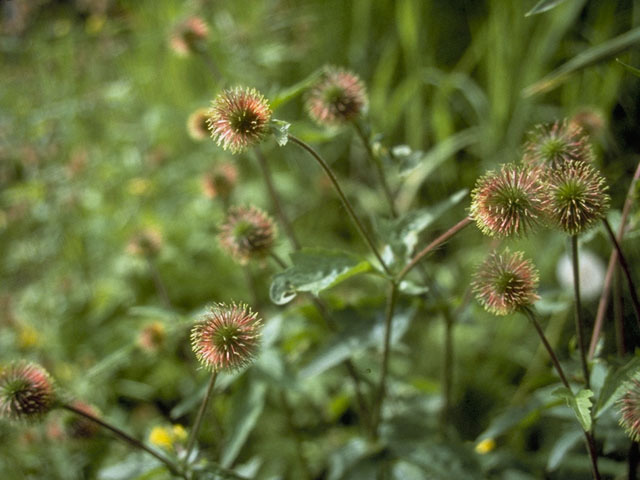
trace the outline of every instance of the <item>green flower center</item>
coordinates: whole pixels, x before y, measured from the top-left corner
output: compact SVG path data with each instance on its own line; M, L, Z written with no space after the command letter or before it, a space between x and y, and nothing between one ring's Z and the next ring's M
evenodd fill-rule
M495 288L498 293L503 294L509 294L513 292L517 287L519 283L519 279L514 273L509 271L505 271L496 279Z
M541 155L546 159L552 160L560 158L566 153L567 146L565 141L560 138L551 138L542 143L540 150Z
M213 345L217 348L225 350L238 343L238 339L242 332L237 326L230 325L226 325L218 328L213 338Z

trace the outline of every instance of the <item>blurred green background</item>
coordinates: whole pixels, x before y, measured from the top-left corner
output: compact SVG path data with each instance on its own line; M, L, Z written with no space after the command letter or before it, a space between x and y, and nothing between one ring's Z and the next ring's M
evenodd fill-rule
M379 462L387 462L390 478L474 478L526 479L541 478L589 478L588 460L577 443L559 466L548 468L549 452L571 417L562 407L533 413L500 432L488 453L474 450L477 439L506 408L537 403L537 390L552 379L532 330L522 317L492 318L472 302L456 319L452 415L444 428L439 422L444 329L442 304L462 306L472 270L492 244L472 226L436 252L425 265L438 294L404 298L402 305L412 320L395 349L391 365L392 410L399 422L389 424L388 438L403 453L366 450L358 432L353 393L340 367L300 380L296 374L334 340L306 298L281 308L269 303L269 280L277 269L269 264L240 267L217 246L216 231L225 214L224 204L203 194L202 177L220 162L233 161L240 174L231 202L271 209L255 158L250 154L231 157L210 141L196 142L187 134L186 118L227 86L248 85L274 98L329 63L355 71L367 86L370 103L366 120L381 152L407 144L416 162L384 154L390 182L403 212L437 203L461 189L471 189L479 175L501 163L518 161L526 134L534 125L571 117L590 128L599 166L609 183L615 224L637 163L640 144L640 80L614 61L640 66L638 47L605 54L597 63L578 68L537 94L526 89L578 55L640 26L640 3L631 0L615 2L568 0L542 15L524 16L536 2L405 0L135 0L4 1L2 5L0 126L0 363L26 357L49 368L61 389L96 406L107 417L145 439L155 426L190 425L207 377L198 367L188 344L189 323L210 301L250 301L270 326L264 358L251 371L223 380L213 408L216 417L203 430L203 449L256 478L306 478L298 453L301 448L315 479L366 478ZM145 472L147 460L100 436L79 441L67 437L64 415L53 415L41 426L0 425L0 471L5 479L135 478ZM279 148L272 139L263 146L293 225L304 245L368 253L317 166L294 147ZM317 147L337 171L347 193L372 226L387 214L359 139L348 128L327 130L314 125L304 113L304 95L295 95L277 107L273 116L293 123L290 131ZM567 248L564 236L544 230L534 237L509 243L527 252L541 269L541 311L549 317L548 331L571 366L578 362L567 345L572 335L571 293L556 278L556 264ZM358 317L371 320L384 306L384 282L374 277L358 277L323 294L345 326ZM209 25L206 54L221 75L214 75L201 55L178 56L169 46L176 24L195 14ZM612 419L602 427L607 439L602 469L611 478L625 473L626 441ZM353 352L353 361L372 382L378 377L379 352L373 347ZM419 241L431 239L467 214L468 197L438 220ZM137 255L131 242L149 230L162 238L155 256ZM605 234L598 229L583 238L583 245L605 262L610 251ZM634 206L626 247L635 272L640 258L637 240L639 212ZM616 352L611 321L605 331L604 354ZM597 298L584 302L590 322L595 316ZM291 249L283 238L276 249L286 259ZM632 322L633 314L625 302L622 316ZM159 472L141 478L166 478Z

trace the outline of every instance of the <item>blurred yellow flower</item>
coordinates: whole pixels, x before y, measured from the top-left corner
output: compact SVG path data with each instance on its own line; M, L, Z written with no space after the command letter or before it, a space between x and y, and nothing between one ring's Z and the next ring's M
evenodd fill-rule
M175 440L179 442L183 441L187 439L187 433L183 426L179 424L177 424L173 426L172 432Z
M496 443L494 439L490 438L483 440L476 445L475 447L475 451L479 454L483 455L488 453L495 449L496 445Z
M151 187L151 181L144 178L137 177L132 179L128 182L128 189L129 193L136 196L140 196L148 193Z
M19 327L18 337L19 345L20 349L26 349L34 347L39 344L41 339L38 331L33 327L29 325L23 325Z
M170 450L173 448L173 441L170 429L166 427L155 426L151 431L149 435L149 442L154 445L165 449Z

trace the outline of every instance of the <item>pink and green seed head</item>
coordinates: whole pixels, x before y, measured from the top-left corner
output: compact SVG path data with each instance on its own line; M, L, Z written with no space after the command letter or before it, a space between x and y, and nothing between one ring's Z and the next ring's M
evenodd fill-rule
M345 123L354 119L362 113L367 104L367 95L364 85L358 76L351 72L333 67L328 67L320 80L310 91L306 101L306 106L310 116L317 124L330 126Z
M506 249L501 255L494 251L480 266L473 277L472 288L478 301L487 311L496 315L507 315L532 304L539 298L536 293L538 282L538 274L537 270L531 261L524 258L522 252L511 253Z
M529 133L529 138L525 144L524 148L523 163L531 165L544 166L555 168L560 167L567 162L576 161L591 163L595 157L588 136L578 124L565 120L546 125L539 125Z
M38 420L55 406L56 398L53 383L48 373L40 366L28 363L16 363L9 366L0 372L0 416L12 420Z
M220 371L233 371L241 368L251 363L256 355L259 345L262 323L258 316L247 305L241 304L228 305L220 303L213 306L209 310L192 329L191 334L192 349L203 366L211 370Z
M549 170L546 174L546 182L548 190L548 197L546 207L548 216L555 225L562 230L572 235L580 233L590 228L605 215L609 207L610 197L605 193L608 189L604 178L597 169L583 162L570 161L559 168Z
M622 397L618 402L618 407L620 415L619 423L633 441L640 441L640 382L636 377L628 383L626 391Z
M516 166L512 164L503 165L500 171L491 171L479 179L472 193L472 201L470 211L471 217L475 220L478 227L485 234L498 237L519 236L526 234L539 223L544 214L544 186L541 181L539 169L525 166Z
M261 210L255 207L230 207L225 223L220 227L219 240L222 247L240 264L246 264L252 259L262 259L270 253L276 239L276 226L271 217Z
M234 153L241 153L250 147L259 143L269 131L269 123L272 113L267 100L258 92L254 89L236 87L229 90L225 90L216 97L208 111L208 124L211 136L219 146Z

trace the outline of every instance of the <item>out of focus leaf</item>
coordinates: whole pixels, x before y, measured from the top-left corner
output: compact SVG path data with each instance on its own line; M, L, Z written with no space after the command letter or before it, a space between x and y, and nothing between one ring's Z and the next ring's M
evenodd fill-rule
M577 444L579 443L581 438L583 438L583 431L576 429L567 432L560 436L554 445L549 455L547 466L547 470L554 471L561 463L567 452Z
M527 97L546 92L553 89L562 83L573 73L610 58L640 42L640 26L627 32L596 46L587 49L574 57L538 81L523 90L523 96Z
M628 71L636 76L640 77L640 69L637 68L627 64L623 62L618 59L616 59L616 63L617 62L621 65Z
M552 392L553 395L566 401L568 406L573 410L584 431L590 431L592 422L591 411L592 403L590 399L593 395L592 391L584 388L574 395L570 390L565 387L560 387Z
M525 406L511 407L494 418L485 431L480 434L475 442L480 442L487 439L494 439L515 427L521 424L533 416L538 414L543 405L538 399L534 397Z
M526 17L533 15L539 14L550 10L557 6L566 0L540 0L534 7L525 14Z
M310 292L317 295L322 291L331 287L355 275L367 272L371 269L371 265L365 260L360 259L350 254L338 251L313 248L309 248L291 254L292 266L274 276L270 290L270 298L276 304L280 305L285 304L292 300L298 292Z
M265 383L255 378L250 378L236 394L238 398L234 405L231 415L231 422L228 430L231 434L226 443L221 456L221 465L228 468L236 458L249 435L255 426L260 415L264 409L267 387Z
M290 101L301 94L315 83L321 75L322 70L316 70L304 79L288 88L280 92L274 96L270 103L272 109L274 110Z
M597 402L595 408L595 413L596 419L604 412L622 395L627 381L637 373L640 369L640 357L635 357L624 365L616 369L612 368L611 369L605 380Z
M280 147L285 146L288 142L289 129L291 124L285 121L274 119L272 119L270 124L272 132L275 138L276 142Z
M328 480L337 480L347 478L346 475L352 472L352 468L361 460L371 456L379 451L369 442L360 438L354 438L331 454L329 461L329 469ZM372 473L375 477L375 472Z
M376 312L374 319L350 310L338 315L339 324L345 326L330 338L313 358L300 372L300 377L307 378L319 374L349 358L355 353L375 345L380 345L383 340L385 319L383 312ZM404 309L396 312L393 318L391 344L396 343L406 332L415 311L414 309Z

